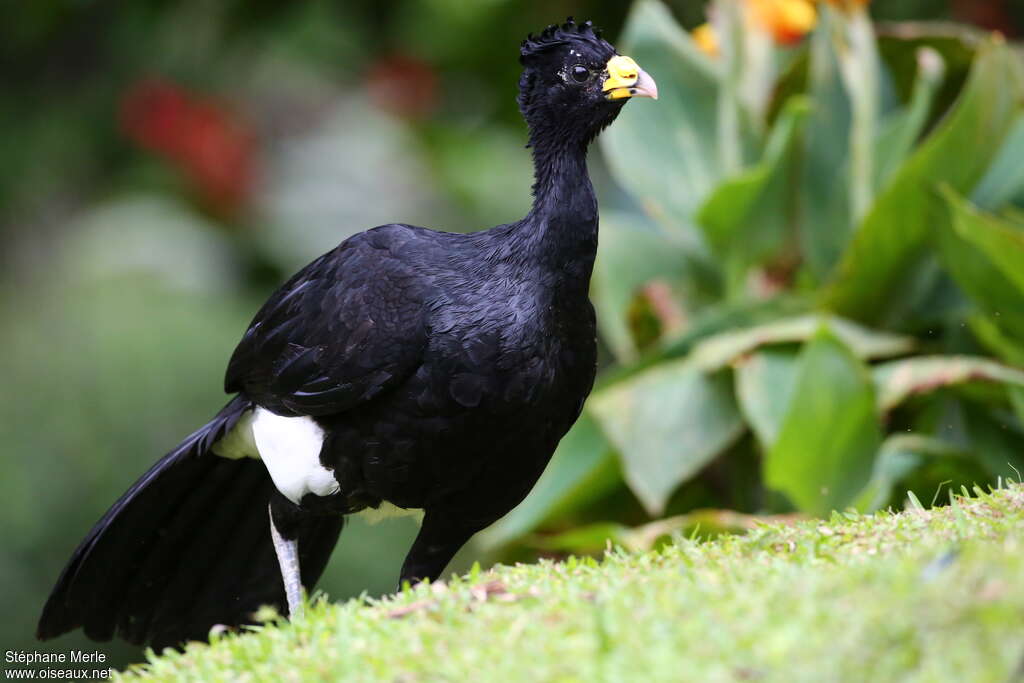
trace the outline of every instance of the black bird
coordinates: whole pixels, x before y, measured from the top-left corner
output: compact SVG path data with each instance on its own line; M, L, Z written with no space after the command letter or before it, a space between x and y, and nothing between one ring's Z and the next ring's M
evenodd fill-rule
M632 97L657 97L656 83L629 58L618 55L591 25L568 20L522 42L518 104L527 124L535 168L534 204L524 219L472 234L452 234L404 224L385 225L354 235L304 268L273 294L256 315L227 365L225 390L234 396L213 419L157 462L99 520L73 554L46 603L36 635L45 640L79 627L95 641L119 637L159 648L206 637L213 624L248 624L259 605L272 604L294 616L301 607L301 588L312 589L338 539L346 515L387 505L424 512L421 529L401 568L400 582L438 578L455 553L472 535L503 516L526 496L547 464L559 440L576 420L596 374L595 316L587 294L597 245L598 207L585 162L588 145Z

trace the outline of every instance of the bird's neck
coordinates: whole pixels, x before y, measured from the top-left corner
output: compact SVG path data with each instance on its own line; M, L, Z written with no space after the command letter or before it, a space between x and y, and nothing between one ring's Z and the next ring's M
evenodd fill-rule
M570 143L554 144L531 134L535 170L534 201L530 212L520 223L516 236L529 261L553 272L557 280L568 286L587 291L597 247L598 213L597 200L589 177L586 160L587 143Z

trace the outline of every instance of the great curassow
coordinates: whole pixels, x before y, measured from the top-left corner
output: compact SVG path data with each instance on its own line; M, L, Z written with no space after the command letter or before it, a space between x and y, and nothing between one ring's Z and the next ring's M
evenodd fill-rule
M212 420L163 457L108 510L74 552L45 605L37 635L45 640L81 626L92 640L122 639L161 647L207 637L211 626L249 624L260 605L273 605L293 616L301 609L301 588L311 589L322 572L348 515L383 505L424 511L421 529L401 568L400 582L437 578L459 548L474 534L506 514L530 491L591 391L596 369L595 315L587 294L597 245L599 211L585 162L588 145L632 97L657 97L655 82L630 58L618 55L590 24L568 20L522 42L518 104L528 125L535 170L533 207L522 220L470 234L453 234L402 224L383 225L353 236L300 271L271 296L255 317L229 361L224 389L234 396Z

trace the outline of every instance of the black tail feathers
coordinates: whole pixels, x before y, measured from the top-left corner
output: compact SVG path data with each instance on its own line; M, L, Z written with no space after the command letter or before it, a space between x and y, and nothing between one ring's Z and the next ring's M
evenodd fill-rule
M191 640L204 640L215 623L233 626L252 622L252 614L262 605L271 604L286 614L286 600L269 530L267 505L275 489L262 462L250 459L229 460L210 453L211 448L252 405L242 397L235 397L207 424L158 461L103 515L74 552L45 605L36 636L46 640L81 626L92 640L108 641L116 634L134 644L149 644L158 649ZM303 584L309 591L321 574L340 533L343 517L309 517L300 527L299 546Z

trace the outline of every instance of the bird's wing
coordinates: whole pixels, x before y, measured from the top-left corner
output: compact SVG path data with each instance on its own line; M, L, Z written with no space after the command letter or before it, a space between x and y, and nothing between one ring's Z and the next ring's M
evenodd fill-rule
M321 416L343 412L380 394L409 376L418 367L426 341L424 326L424 286L408 256L416 247L416 232L405 226L386 226L356 235L308 265L271 296L257 314L233 354L226 373L225 388L229 393L242 391L256 403L280 414Z

